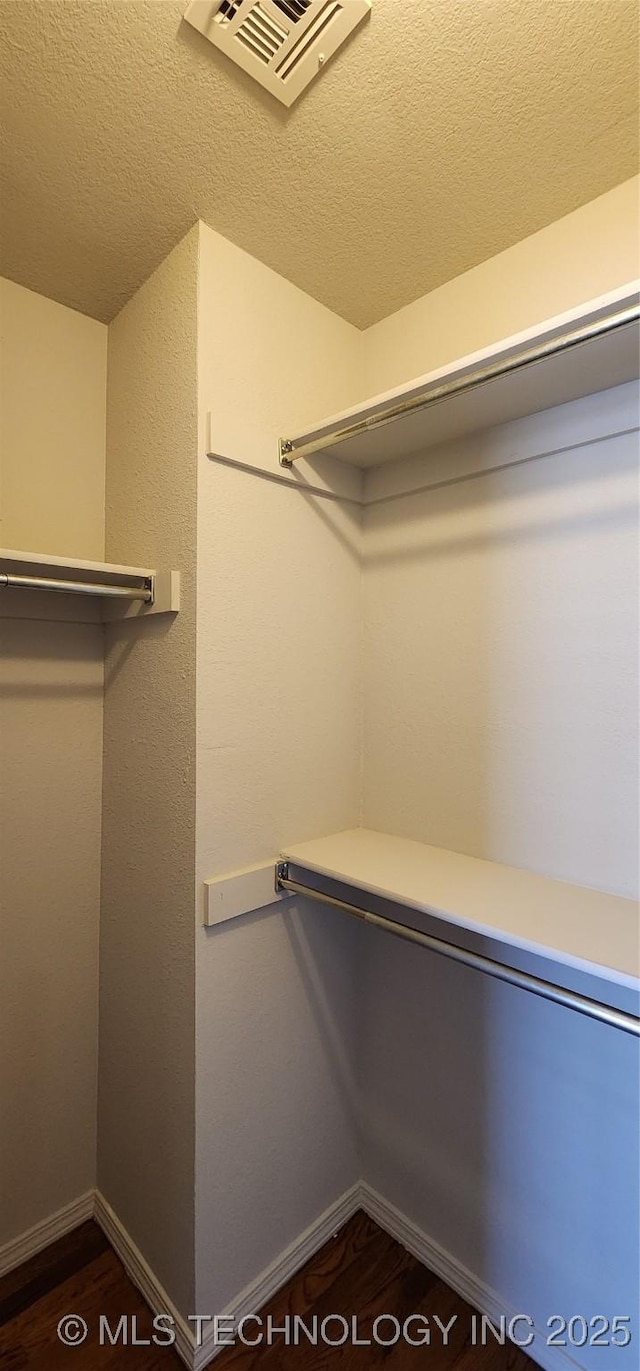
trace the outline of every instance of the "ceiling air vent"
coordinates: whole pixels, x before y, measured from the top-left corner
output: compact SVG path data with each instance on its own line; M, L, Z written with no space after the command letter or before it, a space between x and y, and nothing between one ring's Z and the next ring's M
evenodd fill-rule
M190 0L185 13L185 20L287 106L291 105L370 10L372 0Z

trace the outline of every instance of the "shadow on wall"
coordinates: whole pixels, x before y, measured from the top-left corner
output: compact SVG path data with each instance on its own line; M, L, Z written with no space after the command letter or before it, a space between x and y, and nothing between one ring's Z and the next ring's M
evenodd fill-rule
M613 477L637 476L637 448L633 434L623 434L632 441L617 443L603 472L601 462L602 440L518 461L513 467L503 461L497 470L470 472L416 493L381 500L366 510L368 535L364 559L367 566L394 564L404 559L426 560L516 545L527 539L554 540L572 535L584 537L585 530L595 533L637 528L637 511L627 498L609 490ZM501 521L501 506L506 516Z
M364 806L366 826L625 895L634 894L637 878L638 766L633 742L637 728L637 450L634 434L625 434L512 470L367 510L365 533L365 755Z
M626 1035L372 930L367 930L362 969L362 1091L364 1102L365 1180L420 1226L428 1236L516 1310L529 1314L542 1330L551 1315L637 1314L639 1256L637 1248L640 1094L636 1043ZM624 1368L635 1366L635 1353L617 1349L616 1358ZM599 1365L596 1353L585 1354L585 1365Z
M205 931L206 949L198 955L198 1160L197 1243L201 1254L198 1297L206 1307L223 1308L252 1280L282 1254L335 1200L357 1182L355 1036L357 1011L355 941L346 923L320 907L311 911L292 900L285 909L259 911Z
M99 624L8 618L1 622L0 817L0 1149L0 1246L88 1191L95 1184L97 1007L102 741L102 633Z
M365 519L365 712L364 823L368 827L627 895L637 879L637 609L637 437L626 433L502 471L367 509ZM366 1179L474 1275L543 1328L550 1315L637 1315L638 1265L637 1236L640 1098L636 1043L626 1035L369 929L363 943L361 1055ZM634 1347L615 1352L620 1369L636 1365ZM585 1366L599 1365L597 1348L574 1353Z
M360 954L360 929L351 925L347 916L322 906L293 897L284 908L282 916L305 994L317 1028L318 1037L328 1069L347 1116L351 1117L353 1128L359 1130L360 1099L356 1057L357 1045L357 977ZM343 962L339 969L341 976L347 973L352 981L353 1005L354 1011L345 1036L345 1023L336 1019L334 989L336 980L336 961Z

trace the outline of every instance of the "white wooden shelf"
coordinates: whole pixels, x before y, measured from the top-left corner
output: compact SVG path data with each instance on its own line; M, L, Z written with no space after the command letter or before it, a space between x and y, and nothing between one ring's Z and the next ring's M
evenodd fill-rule
M159 572L151 568L105 563L12 549L0 549L0 613L10 605L11 617L15 617L24 604L26 617L34 617L33 604L43 608L50 599L81 602L91 599L96 601L105 620L139 617L165 613L177 613L180 607L180 579L178 571Z
M442 922L544 958L568 968L598 976L599 980L630 990L640 991L640 931L636 901L540 876L533 873L365 829L355 829L286 848L281 856L291 866L433 917Z
M287 467L302 457L322 453L359 468L377 467L475 432L479 432L637 379L640 373L638 282L634 282L580 307L426 375L328 419L295 436L287 434L280 439L281 462ZM606 324L606 330L580 341L577 336Z

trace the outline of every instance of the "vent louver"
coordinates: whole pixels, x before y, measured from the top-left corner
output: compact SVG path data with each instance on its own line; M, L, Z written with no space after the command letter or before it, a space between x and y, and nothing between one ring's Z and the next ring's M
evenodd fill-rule
M221 0L219 10L215 17L216 21L220 23L230 22L235 16L241 2L241 0Z
M274 22L260 4L256 3L237 31L237 39L241 41L264 62L269 62L277 53L288 36L287 30Z
M371 9L371 0L190 0L185 13L185 20L287 106L291 105Z
M274 4L284 13L287 18L294 22L296 22L303 17L310 6L312 0L274 0Z

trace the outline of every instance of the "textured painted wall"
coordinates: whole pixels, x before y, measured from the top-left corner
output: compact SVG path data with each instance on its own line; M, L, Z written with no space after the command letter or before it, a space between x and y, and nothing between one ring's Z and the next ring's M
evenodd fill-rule
M638 244L640 240L640 179L637 175L617 187L428 294L371 327L364 334L368 393L376 394L535 325L638 278L640 270Z
M505 428L478 444L477 466L580 442L577 451L365 513L363 662L359 661L357 567L362 531L346 509L313 500L200 456L198 530L198 879L275 854L288 833L317 834L346 826L358 812L359 678L364 692L363 808L368 824L627 892L634 873L636 775L629 740L634 680L633 593L626 582L635 550L630 438L607 436L634 422L634 398L628 390ZM197 1289L200 1308L221 1308L359 1173L514 1306L543 1321L549 1313L632 1302L635 1277L633 1227L638 1098L625 1087L630 1045L512 991L422 959L369 930L348 929L341 915L265 911L197 937ZM203 228L199 318L201 445L211 409L213 450L272 469L276 436L356 400L363 380L349 338L330 316L208 230ZM613 227L588 278L590 214L559 231L548 269L557 282L571 253L584 254L580 286L569 278L544 311L553 314L613 284L622 230ZM371 389L398 381L397 348L412 357L411 375L439 362L425 304L387 350L363 339ZM459 314L458 354L502 333L499 270L488 294L477 282L473 308ZM584 1191L612 1185L618 1175L621 1187L605 1220L606 1256L602 1259L593 1218L584 1214ZM537 262L539 244L519 248L519 297L509 328L531 324L526 267ZM593 1085L611 1116L606 1142L594 1130ZM452 474L467 450L434 455ZM390 494L407 472L371 481ZM636 270L628 251L622 279Z
M104 554L105 425L107 329L103 324L0 278L0 546L100 560Z
M368 514L365 586L365 821L368 826L629 895L638 887L638 591L637 435L605 436L621 424L621 397L614 392L600 405L602 439L522 466L383 505ZM637 1236L640 1100L636 1045L621 1034L374 934L364 944L361 1035L366 1179L513 1307L532 1315L541 1328L553 1313L637 1314L638 1264ZM578 1354L581 1366L601 1366L596 1349ZM512 425L512 451L522 455L521 425ZM634 1367L637 1353L618 1351L616 1365ZM626 408L637 411L637 391Z
M107 527L107 556L114 560L182 571L182 607L179 616L111 626L106 635L103 822L103 866L100 965L99 1186L168 1292L185 1314L193 1308L194 1066L195 583L197 414L197 231L180 244L111 325L109 341Z
M361 1079L364 1097L365 1179L515 1311L529 1314L543 1332L550 1315L630 1315L637 1341L639 1272L637 1236L640 1096L637 1043L627 1036L369 929L362 960ZM569 1349L578 1367L636 1369L637 1345L624 1349Z
M364 820L370 826L629 895L637 883L637 436L619 432L638 423L637 388L627 387L501 429L373 478L378 494L392 494L419 466L423 482L468 470L471 449L479 467L505 463L503 470L370 508L365 521L365 721ZM543 1325L549 1314L637 1314L639 1123L637 1046L622 1035L373 933L364 947L361 1037L366 1179L505 1300ZM383 389L638 275L635 199L622 190L497 258L373 329L365 341L374 386ZM575 1354L581 1365L599 1367L609 1354L586 1350ZM616 1365L635 1367L637 1352L617 1350ZM510 459L533 459L509 470Z
M587 404L591 424L581 424L581 401L544 418L544 442L535 441L543 425L537 420L507 426L492 442L498 460L531 458L518 466L377 505L367 510L365 557L365 719L364 812L368 826L629 896L638 886L637 650L637 433L617 432L638 422L637 387L629 385ZM447 452L451 478L466 444ZM567 450L536 460L536 454L563 444ZM482 443L486 461L491 462L492 437ZM579 442L586 426L591 434L587 444Z
M103 658L101 629L95 625L0 619L0 1116L0 1246L77 1198L95 1185L97 1032Z
M458 849L628 894L637 884L635 829L637 775L629 742L635 728L635 436L609 437L638 423L637 387L627 386L496 430L369 474L368 495L383 499L414 485L502 464L498 473L370 507L365 514L365 816L371 824ZM383 390L640 276L637 178L368 330L364 342L369 390ZM566 448L557 455L508 470L508 461L536 455Z
M213 448L272 469L277 434L357 400L361 383L357 331L204 226L201 241L199 344L201 431L198 514L198 884L207 876L277 855L282 843L358 823L360 794L360 607L359 510L352 505L319 500L205 458L205 414L213 410ZM355 932L339 915L289 907L286 913L271 909L197 935L197 1257L199 1309L221 1309L358 1177L353 1064L357 974Z
M95 624L57 622L74 611L17 591L0 595L0 1175L0 1246L74 1200L95 1184L98 942L102 751L102 632ZM104 545L106 327L6 281L0 282L0 542L5 546L101 559Z

